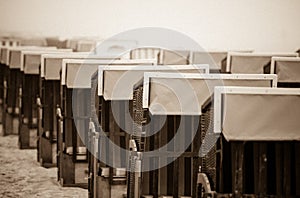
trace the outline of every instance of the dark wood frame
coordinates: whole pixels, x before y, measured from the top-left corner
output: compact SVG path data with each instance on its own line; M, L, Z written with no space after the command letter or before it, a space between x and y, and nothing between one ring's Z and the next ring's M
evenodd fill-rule
M30 137L30 134L32 130L35 134L35 130L37 134L37 123L33 123L33 119L34 119L38 120L36 99L39 92L39 75L37 74L23 74L22 86L21 103L19 121L19 147L22 149L32 149L37 147L37 142L32 145L31 146L30 142L35 141L30 138L37 138L37 136L35 137Z

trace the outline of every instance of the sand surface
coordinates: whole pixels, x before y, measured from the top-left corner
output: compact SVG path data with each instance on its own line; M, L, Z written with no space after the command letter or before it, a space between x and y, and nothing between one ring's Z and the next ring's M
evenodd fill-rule
M37 154L36 150L20 150L18 147L18 136L0 136L0 197L7 198L7 197L16 198L20 197L25 198L36 197L49 198L72 197L81 198L88 197L88 193L86 189L77 188L61 187L57 181L57 169L53 168L47 169L40 166L36 159Z

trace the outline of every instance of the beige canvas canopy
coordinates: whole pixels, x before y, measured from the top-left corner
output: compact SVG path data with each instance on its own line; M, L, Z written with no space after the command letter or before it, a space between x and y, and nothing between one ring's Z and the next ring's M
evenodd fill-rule
M80 59L64 59L62 65L62 70L61 85L65 85L69 88L91 88L91 78L94 73L98 70L98 66L103 65L101 66L116 65L120 66L129 65L134 65L135 67L138 65L154 65L156 64L156 60L148 59L150 60L144 59L146 60L115 60L111 59L106 60L100 59L99 60L95 59L86 59L88 60Z
M160 55L161 59L161 64L166 65L185 65L189 63L189 59L191 51L178 50L176 51L162 50Z
M230 52L228 55L227 60L226 71L235 74L241 73L248 74L263 74L264 72L264 67L270 63L273 56L288 57L296 57L299 55L296 53L247 53Z
M300 58L296 57L274 57L272 58L271 67L271 73L279 75L278 76L278 82L298 83L300 82Z
M8 58L9 68L12 69L20 69L21 67L21 59L22 51L33 51L50 50L54 50L57 48L55 47L48 47L30 46L18 46L16 47L12 47L8 49L7 58Z
M193 52L192 55L191 62L194 64L200 64L205 63L209 64L211 69L220 70L222 69L222 65L226 63L227 56L228 52L250 53L254 51L252 50L248 49L250 50L226 50L228 51L222 50L213 50L203 51Z
M209 51L207 52L193 52L192 59L192 63L195 64L199 64L208 63L211 67L209 68L214 69L220 70L221 69L222 61L226 60L227 56L227 51Z
M144 80L143 108L148 108L152 115L201 115L201 107L213 94L215 86L246 86L269 87L275 87L277 83L276 75L252 74L184 74L186 75L178 74L148 74Z
M64 53L73 51L70 49L46 49L48 50L42 49L44 50L30 51L22 51L21 54L21 65L20 70L24 72L26 74L39 74L39 67L41 63L41 55L47 53Z
M8 59L9 61L8 57L8 53L9 55L8 50L9 52L9 47L1 47L1 63L7 65L9 64Z
M300 140L300 124L299 120L300 116L300 89L248 87L217 87L215 93L215 100L214 113L215 117L214 122L215 123L214 130L217 133L222 132L227 141L234 141L283 141ZM221 101L218 103L215 101Z
M113 67L103 67L99 68L98 77L98 95L103 96L105 100L132 100L133 94L133 89L134 85L140 81L143 77L145 72L170 72L179 73L183 72L192 73L208 73L209 69L208 65L170 65L168 66L156 66L152 67L146 66L131 67L133 66Z
M42 54L41 59L41 66L40 73L41 77L46 79L47 80L60 80L60 73L62 66L63 59L98 59L113 60L114 58L113 57L93 55L88 52L72 52L70 53L48 54Z

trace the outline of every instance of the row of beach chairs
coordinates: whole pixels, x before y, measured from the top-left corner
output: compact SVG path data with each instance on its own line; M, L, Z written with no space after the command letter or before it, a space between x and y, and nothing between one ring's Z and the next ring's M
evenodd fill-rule
M299 100L298 80L294 78L284 79L294 75L299 65L299 59L295 53L294 57L282 58L273 57L268 54L256 55L263 57L261 64L257 63L252 65L260 65L263 71L269 64L272 70L269 74L255 73L206 74L186 72L182 73L178 68L176 73L163 73L159 71L145 72L138 84L127 84L132 96L126 91L123 96L119 91L114 98L111 89L104 90L109 81L108 76L117 81L110 72L119 70L115 68L99 68L98 74L104 77L94 77L94 82L98 81L98 87L102 87L98 93L99 98L92 102L92 106L97 112L92 123L100 122L99 126L90 127L94 133L91 152L96 156L90 168L93 172L91 189L94 197L101 197L106 189L111 189L105 194L114 197L122 197L122 194L116 195L122 185L124 190L129 197L231 197L292 197L298 195L297 186L299 182L299 163L297 159L299 152L299 131L296 126L299 110L297 102L288 101L290 97ZM123 167L123 171L107 167L102 162L110 158L114 160L114 155L118 160L113 161L115 167ZM123 75L121 84L138 75L129 68L128 80ZM120 176L125 170L129 171L127 178L123 175L124 183L120 185ZM222 104L216 110L211 101L218 101ZM235 96L230 106L226 103L231 94ZM99 188L104 185L114 184L114 188ZM278 114L286 109L287 117ZM119 144L120 150L116 149L112 143ZM216 117L214 111L225 117ZM126 152L120 148L126 148L132 152ZM102 81L103 85L99 84L99 79L107 79ZM109 133L109 140L105 139L106 134ZM270 57L267 63L264 57ZM273 119L277 120L276 124L272 123ZM255 57L248 54L244 57ZM226 130L227 125L233 127ZM180 139L174 139L178 134ZM290 88L277 88L277 86ZM115 117L112 121L111 114ZM133 123L129 120L133 117ZM120 136L116 142L116 136ZM258 111L263 108L263 112Z
M300 197L300 162L298 158L300 149L299 118L300 114L300 59L297 53L259 53L248 50L198 52L152 48L134 48L126 54L97 52L75 52L74 48L57 48L57 46L24 46L8 41L0 47L1 67L1 89L0 98L3 135L17 134L19 138L20 149L37 148L37 161L46 168L58 167L58 180L63 187L75 186L89 189L89 197L167 198L172 197ZM124 49L121 41L112 44L114 49ZM123 42L131 47L133 42Z

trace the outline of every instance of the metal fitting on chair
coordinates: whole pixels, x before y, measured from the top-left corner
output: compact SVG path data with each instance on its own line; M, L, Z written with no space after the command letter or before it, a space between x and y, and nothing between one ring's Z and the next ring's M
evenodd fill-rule
M56 113L59 118L59 119L63 119L62 113L60 108L58 107L57 106Z

